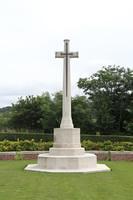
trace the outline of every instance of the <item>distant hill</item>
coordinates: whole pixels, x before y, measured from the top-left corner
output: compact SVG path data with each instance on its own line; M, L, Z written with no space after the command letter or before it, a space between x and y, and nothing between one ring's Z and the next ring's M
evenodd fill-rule
M0 113L10 112L12 107L11 106L7 106L7 107L0 108Z

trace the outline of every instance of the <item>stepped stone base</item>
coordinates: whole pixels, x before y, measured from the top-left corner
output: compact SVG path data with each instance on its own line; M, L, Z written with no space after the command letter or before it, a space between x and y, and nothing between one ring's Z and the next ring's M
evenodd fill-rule
M75 168L77 169L70 168L72 169L68 168L69 169L63 168L65 169L61 168L53 168L49 169L42 167L44 166L40 166L37 164L30 164L24 169L26 170L40 172L44 172L59 173L88 173L101 172L105 172L110 171L110 167L109 169L105 164L97 164L93 167L83 168Z
M85 153L85 152L84 148L81 148L80 139L80 129L74 129L76 128L68 129L63 129L59 128L61 129L54 129L54 143L53 148L50 148L49 153L40 154L38 157L38 163L36 164L31 164L26 167L25 170L37 171L44 172L97 172L110 171L110 169L105 165L101 164L97 164L97 159L96 155L88 153Z

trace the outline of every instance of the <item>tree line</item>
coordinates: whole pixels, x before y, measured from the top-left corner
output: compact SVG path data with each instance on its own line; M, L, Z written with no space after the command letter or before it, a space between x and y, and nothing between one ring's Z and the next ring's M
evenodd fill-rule
M110 66L104 67L96 73L89 77L85 78L80 78L78 82L78 87L82 89L85 95L72 97L72 115L74 126L81 128L81 133L98 133L111 134L116 133L133 135L133 72L131 69L118 66ZM21 97L14 105L13 103L11 107L0 109L0 128L9 128L19 130L21 129L26 130L34 130L43 131L48 133L52 133L54 128L59 127L60 125L62 114L62 92L56 92L55 94L51 95L47 92L39 96L28 96L24 98Z

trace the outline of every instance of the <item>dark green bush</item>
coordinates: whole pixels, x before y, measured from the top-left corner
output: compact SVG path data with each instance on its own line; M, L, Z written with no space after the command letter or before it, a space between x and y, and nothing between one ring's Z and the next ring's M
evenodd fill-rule
M46 142L51 141L53 141L53 134L39 133L0 133L0 141L6 140L13 141L17 141L18 139L21 140L30 140L34 139L37 143L38 142L41 140ZM112 135L93 135L85 134L81 134L81 141L88 140L89 140L96 143L99 142L100 142L109 141L107 140L114 142L133 142L133 136L128 136Z
M133 151L133 143L131 142L123 142L121 143L124 148L125 151Z
M101 143L95 143L89 140L85 140L83 141L82 142L82 147L86 148L84 149L87 150L100 150L101 148Z
M21 140L31 140L33 139L37 142L41 141L40 140L48 142L46 141L53 141L53 134L37 133L0 133L0 141L6 140L13 141L17 141L18 139Z
M124 147L120 145L116 146L113 146L113 151L124 151Z
M90 140L94 142L102 142L106 141L119 142L123 142L121 141L126 142L124 141L129 142L133 142L133 136L116 135L93 135L85 134L81 134L81 141L88 140Z
M113 149L113 143L110 141L104 141L103 144L102 149L106 151L112 151Z
M82 147L86 148L84 149L87 150L91 150L93 146L94 143L92 141L88 140L84 140L82 143Z

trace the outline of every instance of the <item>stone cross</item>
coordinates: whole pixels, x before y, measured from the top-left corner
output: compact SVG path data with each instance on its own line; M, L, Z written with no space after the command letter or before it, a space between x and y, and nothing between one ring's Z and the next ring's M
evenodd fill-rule
M109 171L111 170L105 165L103 164L97 164L97 159L96 155L90 153L86 153L84 148L82 146L81 148L80 137L80 128L74 128L73 125L71 115L71 92L70 85L71 87L70 80L70 58L74 58L79 56L77 52L69 52L69 40L64 40L64 52L56 52L56 58L63 58L64 60L63 77L63 114L61 123L60 128L55 128L54 131L54 140L53 147L49 149L49 152L38 155L38 159L37 164L31 164L29 165L24 169L27 170L45 172L69 172L67 173L73 172L77 173L78 172L89 172L87 173Z
M71 114L71 85L70 68L70 58L77 58L78 56L78 52L69 52L69 40L67 39L65 40L64 41L64 52L56 52L55 55L56 58L62 58L64 59L63 76L63 108L62 119L61 123L60 128L73 128L73 124Z

